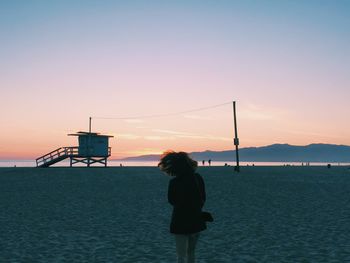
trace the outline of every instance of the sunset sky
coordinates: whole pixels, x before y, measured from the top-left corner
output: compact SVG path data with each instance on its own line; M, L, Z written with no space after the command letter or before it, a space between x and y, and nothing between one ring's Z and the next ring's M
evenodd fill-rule
M283 1L117 1L71 1L1 0L0 5L0 88L1 92L0 115L0 159L34 159L59 147L77 145L76 138L66 134L88 129L88 120L91 115L93 131L115 136L110 141L114 158L161 152L168 149L190 151L233 149L232 105L228 104L211 109L157 118L141 118L143 116L174 113L237 101L238 129L241 147L269 145L275 143L302 145L313 143L350 144L350 1L307 0Z

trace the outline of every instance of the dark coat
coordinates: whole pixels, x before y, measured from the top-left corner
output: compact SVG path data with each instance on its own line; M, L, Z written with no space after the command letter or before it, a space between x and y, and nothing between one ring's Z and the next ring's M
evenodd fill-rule
M202 208L204 205L206 198L204 179L198 174L190 175L177 176L169 181L168 196L168 201L173 207L173 209L170 227L170 232L176 234L190 234L199 232L206 229L206 224L201 215Z

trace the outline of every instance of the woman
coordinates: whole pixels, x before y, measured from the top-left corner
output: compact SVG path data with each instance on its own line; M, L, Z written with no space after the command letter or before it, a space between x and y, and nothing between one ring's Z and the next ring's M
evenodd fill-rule
M205 187L203 179L199 174L195 173L197 166L197 162L193 160L184 152L176 152L170 151L163 154L158 165L162 171L175 178L170 180L168 190L168 201L173 207L171 222L170 227L170 232L175 235L176 247L178 263L182 263L186 262L191 263L195 262L195 248L199 236L199 232L206 229L206 224L202 217L202 208L206 200Z

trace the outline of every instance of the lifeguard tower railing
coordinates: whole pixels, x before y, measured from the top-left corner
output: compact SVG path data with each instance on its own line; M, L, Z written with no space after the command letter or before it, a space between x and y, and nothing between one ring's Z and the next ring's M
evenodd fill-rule
M89 162L82 161L81 162L87 163L90 164L90 157L92 157L93 156L80 155L79 152L79 147L75 146L73 147L61 147L36 159L36 163L37 167L48 167L67 158L71 158L71 162L70 166L72 166L72 161L77 159L75 158L81 158L89 160L87 161ZM111 147L108 147L108 155L106 156L100 156L106 158L107 157L111 155ZM91 163L96 162L101 162L99 161L93 161ZM76 162L73 163L80 162L81 161L76 161Z

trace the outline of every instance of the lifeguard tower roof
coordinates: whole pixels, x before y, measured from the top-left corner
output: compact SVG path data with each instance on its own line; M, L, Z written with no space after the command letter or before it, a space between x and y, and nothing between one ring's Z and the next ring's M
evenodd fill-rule
M107 135L103 135L99 133L89 132L80 131L74 134L68 134L68 136L96 136L109 137L113 137L115 136Z

